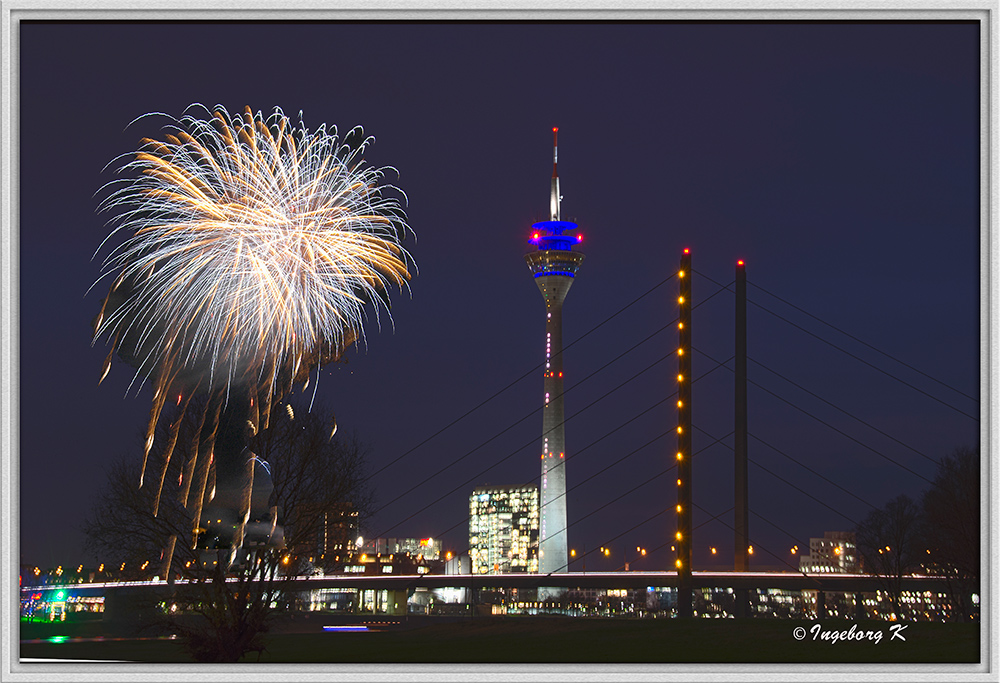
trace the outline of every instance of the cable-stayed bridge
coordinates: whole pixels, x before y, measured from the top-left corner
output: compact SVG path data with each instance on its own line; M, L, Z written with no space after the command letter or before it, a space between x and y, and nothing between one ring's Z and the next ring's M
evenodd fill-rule
M753 549L752 565L766 564L797 572L798 559L786 550L806 540L801 531L788 529L803 513L773 515L774 500L789 495L832 517L844 528L853 530L868 512L879 508L886 502L872 494L865 469L873 463L883 466L885 494L895 493L887 487L898 481L908 486L930 486L943 451L929 449L911 436L866 414L864 401L876 401L883 385L891 386L882 402L891 403L900 390L925 403L927 408L966 424L951 446L963 445L963 437L978 437L979 401L974 393L944 381L750 280L751 353L745 358L751 408L768 401L811 425L809 448L827 448L834 440L852 455L832 465L810 457L800 446L791 449L773 427L777 420L751 420L746 436L752 484L749 492L747 545ZM669 480L678 478L672 438L678 426L674 405L679 400L677 383L664 383L658 397L627 414L617 423L595 416L653 373L659 378L670 378L670 365L684 349L670 339L681 318L659 303L662 322L651 323L649 335L635 340L620 340L615 350L603 354L600 365L567 387L565 394L581 396L566 413L567 430L603 430L568 451L570 509L590 508L569 517L570 545L579 550L563 569L575 569L606 547L629 545L621 540L638 531L659 539L657 544L644 543L650 555L660 552L658 560L643 560L642 568L673 569L676 545L673 527L677 500ZM709 292L687 302L696 313L694 339L688 353L694 362L693 430L696 438L691 457L695 461L692 532L720 531L735 535L734 507L720 508L718 494L710 506L705 491L716 477L732 473L730 462L701 462L717 451L733 453L736 430L725 431L723 416L732 416L732 399L704 398L701 385L735 374L736 357L704 340L721 336L718 329L703 328L697 319L712 306L722 307L733 300L735 280L726 284L693 268L696 290ZM403 488L383 510L408 498L413 504L393 519L382 516L377 536L389 536L445 501L467 496L472 487L539 448L537 435L486 459L482 453L522 423L535 424L540 406L528 406L521 417L451 459L436 456L425 477ZM792 348L808 342L830 351L816 364L840 364L842 376L851 378L860 370L883 381L858 385L859 405L843 402L835 392L783 366L773 347L785 344ZM649 315L642 307L679 280L675 272L564 346L568 355L628 315ZM623 514L616 518L630 520L612 533L582 545L572 541L573 535L639 499L661 502L645 515ZM540 364L480 401L419 444L383 465L373 476L385 472L521 382L537 377ZM659 451L660 469L645 469L634 485L614 492L597 489L594 484L652 451ZM478 469L455 485L418 496L475 455ZM587 384L613 372L620 360L639 357L629 371L603 383L601 390L587 393ZM634 448L619 447L641 420L659 420L660 430L646 428ZM598 450L615 454L581 475L573 466ZM470 519L463 516L434 535L439 538L464 532ZM691 570L719 564L712 558L695 558ZM625 569L626 557L618 555L619 569ZM710 546L695 540L702 554ZM786 536L788 545L773 539Z

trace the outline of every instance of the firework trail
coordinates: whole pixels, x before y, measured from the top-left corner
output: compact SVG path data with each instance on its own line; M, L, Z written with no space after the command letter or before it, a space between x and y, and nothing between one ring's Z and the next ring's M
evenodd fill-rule
M176 430L193 391L208 393L202 444L193 443L186 468L191 474L184 488L184 503L199 515L207 484L214 479L213 439L221 405L238 393L249 405L247 424L252 433L267 427L270 410L296 383L307 384L312 369L338 360L348 346L364 337L363 325L370 303L378 320L380 304L387 314L389 286L406 288L412 259L400 243L410 231L394 186L383 183L387 169L367 166L361 156L373 140L356 127L341 139L335 127L310 130L300 121L297 126L277 107L268 117L247 107L241 115L232 115L223 107L192 105L181 119L170 117L162 140L144 138L138 151L115 160L124 177L107 184L101 210L113 213L112 231L99 250L118 232L130 235L105 259L101 279L114 278L94 325L94 339L109 338L112 347L101 371L104 380L115 354L137 368L135 380L152 382L154 392L145 447L143 476L157 423L168 401L175 400L182 414L170 425L166 456L168 464L176 442Z

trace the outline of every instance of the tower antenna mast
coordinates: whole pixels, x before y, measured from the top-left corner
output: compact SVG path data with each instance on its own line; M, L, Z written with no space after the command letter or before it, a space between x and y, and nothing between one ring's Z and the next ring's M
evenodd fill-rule
M558 127L553 127L553 170L551 182L550 197L550 221L561 221L561 200L557 167L558 159L558 144L557 140L558 132Z

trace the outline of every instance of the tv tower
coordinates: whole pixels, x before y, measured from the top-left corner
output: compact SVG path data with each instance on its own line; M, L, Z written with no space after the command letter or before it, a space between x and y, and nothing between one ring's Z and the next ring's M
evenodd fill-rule
M561 200L557 167L557 128L553 128L553 170L550 192L550 220L534 223L530 243L537 245L537 250L526 255L525 259L533 274L546 306L543 422L541 460L539 570L543 574L568 571L568 559L563 388L562 337L562 309L565 298L584 257L582 253L572 251L573 246L580 243L582 237L576 233L577 224L561 220ZM540 588L539 600L558 595L561 590Z

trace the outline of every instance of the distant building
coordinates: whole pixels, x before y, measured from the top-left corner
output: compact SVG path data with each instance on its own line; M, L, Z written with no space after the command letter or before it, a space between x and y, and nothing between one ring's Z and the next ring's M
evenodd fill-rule
M409 556L415 559L419 557L426 560L439 560L441 553L441 543L440 539L427 538L423 539L413 538L378 538L365 541L360 549L361 552L371 555L394 555Z
M449 556L445 563L444 572L447 575L465 575L471 573L471 559L469 555L452 555L449 552Z
M858 571L858 559L854 532L826 532L822 538L810 538L810 554L800 558L800 571L811 573L852 573Z
M297 512L306 524L314 527L314 531L305 538L300 540L301 544L291 550L295 553L309 560L314 566L328 570L339 568L357 553L356 541L360 534L358 511L351 502L345 502L326 509L317 509L311 506L301 506Z
M439 574L444 572L444 561L428 560L419 555L399 554L371 554L363 552L352 557L336 573L373 575L430 574Z
M539 564L538 553L539 523L539 495L537 485L527 485L512 487L483 486L474 489L470 497L469 550L473 574L521 573L537 573Z

